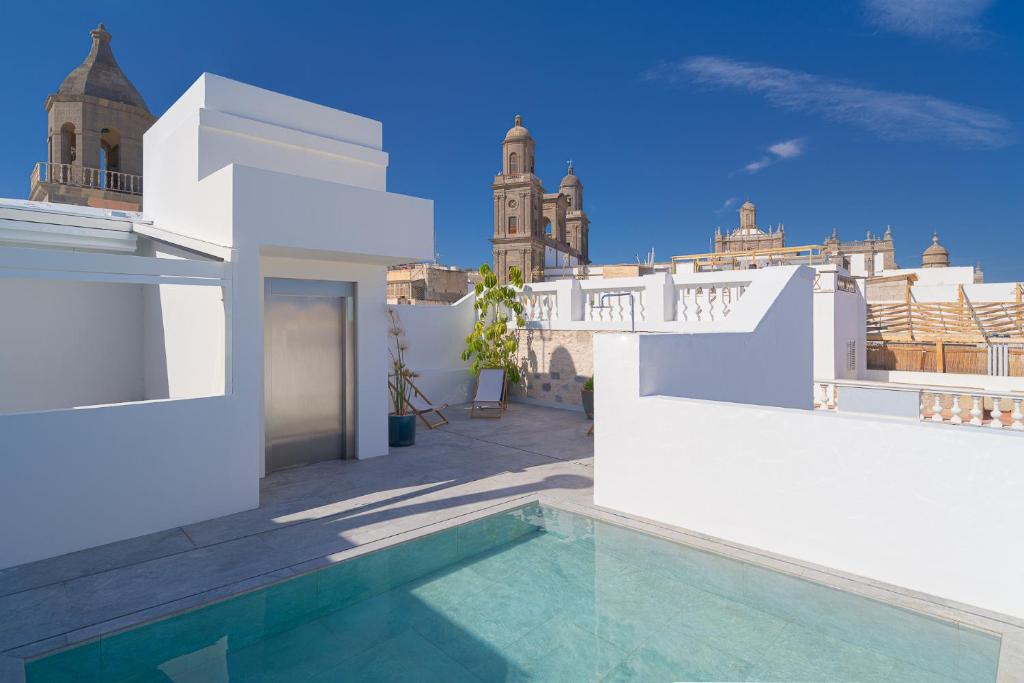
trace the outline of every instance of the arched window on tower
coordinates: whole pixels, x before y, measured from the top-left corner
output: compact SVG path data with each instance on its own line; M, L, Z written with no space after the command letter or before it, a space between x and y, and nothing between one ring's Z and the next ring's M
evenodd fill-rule
M519 175L519 158L517 153L513 152L509 154L508 165L508 171L509 175Z
M549 218L544 218L544 231L547 236L551 237L553 236L552 231L552 224Z
M76 140L75 127L73 123L68 122L62 125L61 130L61 146L59 163L64 164L70 164L74 162L76 158Z
M508 228L507 230L508 234L517 234L518 230L518 216L508 216Z
M120 137L117 130L109 128L102 128L101 133L100 168L101 172L101 187L116 191L120 189Z

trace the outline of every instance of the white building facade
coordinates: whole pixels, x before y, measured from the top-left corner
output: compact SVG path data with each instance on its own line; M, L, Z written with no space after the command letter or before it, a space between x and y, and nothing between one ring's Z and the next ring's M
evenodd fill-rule
M381 123L205 73L145 134L145 214L12 201L0 205L0 313L8 323L0 334L6 352L0 362L0 436L5 444L0 483L0 568L249 509L258 505L258 479L269 470L294 463L274 450L297 434L322 435L321 451L337 457L367 458L387 454L387 374L385 286L387 265L427 259L433 254L432 202L387 192ZM309 395L302 376L338 375ZM284 347L277 356L276 344L302 344L303 354ZM302 308L328 306L327 318ZM336 316L329 330L314 322ZM333 416L339 419L329 430L319 428ZM305 366L294 364L297 357L313 357Z

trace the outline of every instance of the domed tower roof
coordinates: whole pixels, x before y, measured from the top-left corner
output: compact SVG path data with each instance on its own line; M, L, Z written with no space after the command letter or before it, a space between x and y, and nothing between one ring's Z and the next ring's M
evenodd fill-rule
M522 117L516 113L513 127L509 129L504 139L507 143L507 141L523 139L532 139L528 130L522 124Z
M751 200L747 200L741 205L740 209L754 209L756 208L753 202L749 201Z
M116 61L110 47L111 36L101 23L89 33L92 37L92 46L90 52L81 64L68 74L58 89L55 99L60 100L62 96L90 96L137 107L146 113L150 113L141 95L121 70Z
M922 267L949 267L949 251L940 244L937 232L933 234L932 243L929 247L924 250L922 257Z
M567 175L563 177L560 183L560 187L563 187L582 184L579 177L575 175L572 161L568 161Z

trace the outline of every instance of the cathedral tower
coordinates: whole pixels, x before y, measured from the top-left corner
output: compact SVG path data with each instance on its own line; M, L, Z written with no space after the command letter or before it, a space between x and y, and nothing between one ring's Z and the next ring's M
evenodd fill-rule
M546 194L540 180L534 173L534 141L529 132L522 124L522 118L516 114L515 124L507 133L502 143L502 169L493 181L494 219L492 242L494 270L501 282L506 282L509 268L515 266L521 269L526 282L543 281L546 269L587 264L589 221L582 207L583 187L571 165L557 193Z
M561 194L566 196L568 201L566 216L566 241L571 248L579 253L579 257L582 263L589 263L589 250L588 246L589 220L584 209L583 200L583 185L579 177L575 175L572 162L568 161L567 175L561 181L559 190Z
M91 31L92 46L84 61L67 76L56 91L46 98L44 105L48 118L48 163L39 164L33 174L30 195L31 200L75 204L118 209L137 210L141 207L143 134L155 120L138 91L121 70L111 50L111 36L101 23Z
M493 248L494 270L501 282L506 282L509 268L516 266L522 270L525 281L530 282L543 279L545 253L542 226L544 191L539 178L534 175L534 142L529 132L522 124L522 118L517 113L513 126L508 131L502 143L502 172L496 176L492 185L494 204Z

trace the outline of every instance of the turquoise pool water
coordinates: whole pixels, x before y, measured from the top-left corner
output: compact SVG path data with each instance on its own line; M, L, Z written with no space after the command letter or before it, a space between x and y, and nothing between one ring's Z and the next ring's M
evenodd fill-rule
M404 681L862 681L960 683L995 682L999 639L788 576L555 509L532 505L486 518L34 661L27 666L27 681Z

